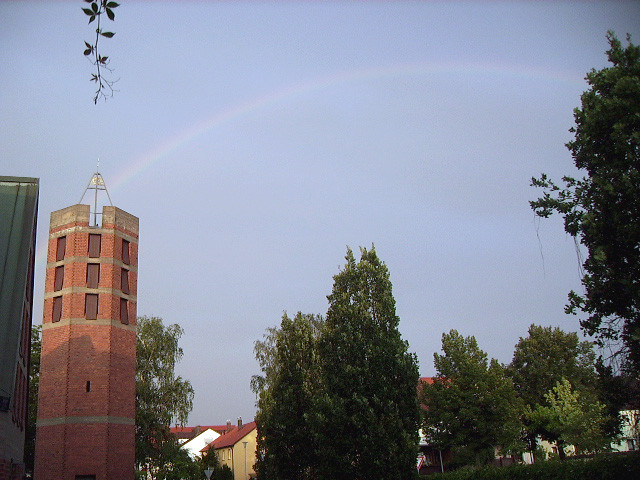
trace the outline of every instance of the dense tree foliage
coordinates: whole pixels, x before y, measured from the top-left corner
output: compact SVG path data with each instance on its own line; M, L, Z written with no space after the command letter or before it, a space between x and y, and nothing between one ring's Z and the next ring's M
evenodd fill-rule
M335 277L325 324L318 343L319 381L322 390L316 395L315 424L314 433L318 448L318 470L324 479L406 479L414 477L419 416L416 391L419 378L416 356L408 352L408 343L401 338L388 268L378 257L374 249L369 250L361 248L361 259L357 263L352 252L348 249L345 267Z
M602 451L609 445L610 439L602 432L605 422L604 405L599 402L584 398L578 391L573 389L571 383L565 377L545 395L545 405L537 404L534 409L528 408L526 415L530 424L541 436L545 440L556 443L560 457L564 457L564 445L574 445L580 453Z
M579 340L577 333L573 332L565 332L559 328L550 326L546 327L530 325L527 338L521 337L515 347L512 361L507 368L507 372L512 379L518 395L528 405L540 404L544 402L546 394L563 378L567 379L574 387L583 392L595 392L596 384L595 353L591 342Z
M184 353L177 343L183 332L180 326L176 324L165 327L161 319L156 317L138 317L137 329L136 417L136 462L140 468L149 471L164 464L168 455L174 452L175 439L170 435L169 426L175 422L185 424L192 407L194 393L190 382L175 375L175 366Z
M255 352L264 375L253 379L252 385L259 398L257 405L258 409L256 420L258 429L256 470L260 478L270 479L309 478L315 462L315 450L310 433L309 412L316 389L315 375L317 368L317 340L322 321L321 317L299 313L292 320L284 313L279 329L269 329L264 341L256 342Z
M407 479L414 478L419 417L416 393L419 378L415 355L408 353L408 344L400 336L388 268L378 258L375 250L361 249L361 259L357 263L352 252L348 249L345 268L334 277L333 291L328 297L330 305L325 322L315 316L298 314L293 320L284 315L279 329L270 329L264 341L256 343L256 351L264 376L253 379L253 386L259 394L258 407L259 450L258 471L261 478L270 479L308 478L321 480L360 479Z
M33 325L31 332L30 363L29 364L29 388L28 407L27 422L25 432L25 440L24 459L25 467L27 472L33 472L35 456L35 445L38 397L39 382L41 355L41 337L42 325Z
M422 402L425 406L424 417L424 431L430 443L440 449L450 448L454 453L455 463L486 463L494 457L494 448L500 448L505 452L521 449L520 439L521 429L520 416L522 409L511 380L506 375L503 367L494 359L488 360L486 353L479 348L474 337L463 337L455 329L442 336L443 355L434 353L434 361L438 376L431 385L427 384L422 385Z
M596 355L591 342L579 340L577 333L564 331L556 327L546 327L530 325L526 339L521 337L515 347L513 359L507 368L507 373L512 379L517 393L529 410L534 410L539 406L546 404L548 395L557 384L565 379L587 400L596 401L598 392L597 375L595 365ZM531 416L525 416L524 421L527 433L526 438L531 452L536 450L536 437L547 432L542 423L531 421Z
M535 213L546 218L555 212L563 216L566 232L575 237L586 249L587 257L582 266L584 295L571 291L566 311L572 313L583 312L588 316L581 320L581 326L587 334L596 336L599 342L612 344L624 361L626 368L640 371L640 48L627 39L628 44L625 48L610 31L607 36L611 48L606 52L611 66L588 73L586 79L590 87L581 97L581 108L574 109L575 127L570 130L575 133L575 139L567 144L577 168L585 175L581 178L563 177L564 186L559 186L545 175L531 180L533 185L544 189L543 196L530 203ZM618 340L623 344L615 346Z

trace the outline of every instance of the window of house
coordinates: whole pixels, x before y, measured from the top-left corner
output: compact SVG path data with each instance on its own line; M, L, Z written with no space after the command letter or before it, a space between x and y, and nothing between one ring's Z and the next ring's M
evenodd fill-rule
M129 271L123 268L121 270L121 291L126 294L130 294L129 283Z
M89 234L89 242L88 249L89 257L96 258L100 257L101 243L101 234Z
M89 381L86 381L86 392L90 392L91 390L91 381L87 380Z
M57 291L61 290L63 288L64 272L64 267L63 265L55 268L54 290Z
M122 298L120 300L120 319L122 324L129 324L128 315L128 302L126 299Z
M53 298L53 310L52 321L55 322L59 322L61 318L62 310L62 296L57 296Z
M56 261L60 261L64 259L65 255L66 247L66 236L62 236L57 238L56 259Z
M232 449L229 449L228 452L228 459L231 460L232 458Z
M123 263L128 264L130 264L130 242L126 240L122 239L122 259Z
M98 294L85 294L85 318L94 320L97 319L98 309Z
M98 288L99 281L100 277L100 263L88 263L87 266L87 288Z

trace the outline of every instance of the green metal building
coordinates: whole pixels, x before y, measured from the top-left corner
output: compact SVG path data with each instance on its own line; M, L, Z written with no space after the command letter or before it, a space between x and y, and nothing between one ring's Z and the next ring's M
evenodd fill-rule
M39 190L39 179L33 178L0 176L0 480L11 480L24 478L24 451L25 431L27 419L29 364L32 316L37 211Z

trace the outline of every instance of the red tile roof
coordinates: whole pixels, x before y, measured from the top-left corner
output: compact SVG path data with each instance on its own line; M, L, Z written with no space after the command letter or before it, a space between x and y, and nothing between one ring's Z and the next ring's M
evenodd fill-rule
M203 452L209 451L211 449L218 449L232 446L239 442L243 438L256 428L256 422L252 421L244 425L239 429L234 425L227 433L223 434L201 450Z

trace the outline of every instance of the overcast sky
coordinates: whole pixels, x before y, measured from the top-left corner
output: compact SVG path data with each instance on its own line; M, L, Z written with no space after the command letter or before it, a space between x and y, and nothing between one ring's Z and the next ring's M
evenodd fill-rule
M268 327L278 325L283 311L325 314L333 276L340 270L347 248L373 245L390 270L402 334L418 357L422 376L434 375L433 353L440 350L442 333L452 329L476 337L482 349L502 362L510 362L514 345L532 323L578 331L578 319L562 313L568 290L581 288L573 239L564 233L560 218L537 222L527 203L541 193L529 186L530 178L545 171L555 178L575 172L566 146L588 70L606 66L607 29L640 42L640 3L632 2L136 2L123 0L108 28L117 34L100 45L110 60L118 92L106 102L93 103L92 67L82 53L93 32L77 1L0 2L0 170L3 175L40 177L40 193L34 319L41 322L49 212L77 203L99 161L114 204L140 218L138 315L159 316L184 328L179 373L192 382L196 397L189 424L217 424L255 416L255 398L249 388L250 376L259 372L252 348Z

